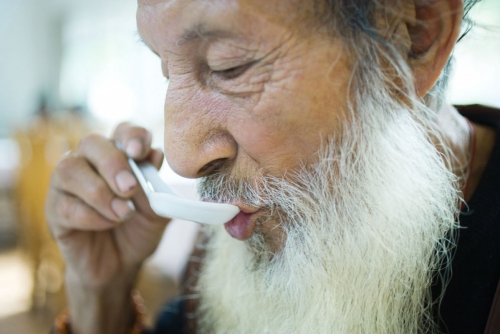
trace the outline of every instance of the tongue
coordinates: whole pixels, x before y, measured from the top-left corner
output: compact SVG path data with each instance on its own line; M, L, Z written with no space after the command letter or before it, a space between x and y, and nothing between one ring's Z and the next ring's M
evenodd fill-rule
M224 224L227 232L234 238L240 240L246 240L250 238L253 234L255 226L255 220L250 219L252 214L248 213L241 212L230 221Z

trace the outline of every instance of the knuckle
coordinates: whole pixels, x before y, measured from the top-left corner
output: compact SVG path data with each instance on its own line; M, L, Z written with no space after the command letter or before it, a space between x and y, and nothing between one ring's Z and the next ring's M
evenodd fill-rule
M77 204L76 201L68 196L63 196L62 200L58 202L57 209L57 215L65 221L70 221L74 219L76 207Z
M56 167L56 171L60 174L67 174L74 168L77 158L73 155L70 154L60 160Z
M109 196L108 197L109 192L110 192L108 187L105 183L104 181L99 179L95 182L89 183L87 187L88 201L94 204L99 204L101 205L107 201Z
M96 142L102 141L103 140L107 140L103 136L96 133L89 133L91 134L87 134L80 142L79 147L80 148L92 147L95 146Z
M113 133L113 137L117 139L124 133L126 133L129 128L133 126L132 125L130 122L120 122L116 127Z
M52 176L52 182L55 183L65 184L73 178L74 178L77 171L78 167L83 161L82 159L74 154L70 154L65 157L58 163Z
M117 129L123 130L127 130L126 129L131 127L134 125L130 122L127 121L123 122L122 122L118 124Z
M152 136L151 135L150 131L143 127L133 124L129 122L125 122L118 125L115 131L115 137L120 140L125 141L134 137L138 137L148 139Z
M151 134L150 133L147 129L143 127L135 126L134 128L133 126L134 135L142 137L147 137Z
M106 155L101 158L97 166L97 167L104 175L112 176L119 171L128 167L128 162L127 162L125 154L117 149L106 151Z

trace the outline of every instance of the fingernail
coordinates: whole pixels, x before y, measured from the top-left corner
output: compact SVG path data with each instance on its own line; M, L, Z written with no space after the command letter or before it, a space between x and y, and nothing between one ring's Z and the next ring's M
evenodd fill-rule
M135 207L132 201L128 200L129 201L118 198L114 198L111 202L111 205L112 209L121 221L128 219L134 213L135 209Z
M127 192L131 190L137 185L137 181L135 177L128 171L127 170L123 170L118 173L115 178L118 187L120 191L125 192Z
M126 154L130 157L139 157L141 154L143 149L142 145L143 146L141 141L137 139L133 139L129 141L126 147Z

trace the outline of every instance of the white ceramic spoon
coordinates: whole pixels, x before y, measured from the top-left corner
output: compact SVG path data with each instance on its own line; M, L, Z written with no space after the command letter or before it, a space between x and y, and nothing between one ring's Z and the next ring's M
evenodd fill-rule
M197 223L217 225L226 223L236 216L240 211L238 207L230 204L214 203L190 200L179 197L168 185L164 183L155 167L148 163L142 163L136 164L134 160L129 158L128 160L133 172L137 178L149 201L151 207L156 214L163 217L176 218L192 221Z

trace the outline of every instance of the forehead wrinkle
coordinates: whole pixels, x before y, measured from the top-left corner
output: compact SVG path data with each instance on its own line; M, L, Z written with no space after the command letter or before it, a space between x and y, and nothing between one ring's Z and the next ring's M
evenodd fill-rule
M276 24L281 25L284 17L286 22L290 20L290 15L285 16L273 14L276 9L272 4L276 4L276 0L264 0L264 6L253 3L253 0L248 1L236 0L139 0L142 14L146 21L150 21L155 16L154 13L162 13L163 19L155 18L161 24L176 21L176 27L169 26L170 33L170 37L165 36L171 46L181 46L200 39L216 39L220 38L235 39L245 39L246 31L236 31L234 27L242 24L241 19L243 18L245 22L251 20L247 24L254 25L257 20L260 24L263 21ZM220 19L220 12L229 16L225 22ZM286 7L290 7L290 0L278 0L283 3ZM243 17L235 21L233 16L236 14L244 14Z
M182 20L184 24L178 24L175 32L168 39L171 46L182 46L199 39L204 39L229 38L235 36L234 32L225 29L209 26L206 18L212 7L217 7L212 1L196 0L187 1L183 0L139 0L138 17L143 17L145 21L151 22L152 20L160 22L177 18L184 17L188 12L193 13L193 9L197 13L193 16L187 16L188 20ZM155 17L158 12L167 14L163 19L158 21ZM227 4L227 0L223 0L222 3Z
M181 46L196 40L199 39L208 40L206 39L228 38L232 38L236 37L235 33L227 30L221 29L212 29L208 27L205 23L197 23L191 27L186 29L183 33L181 37L176 44L177 46Z

